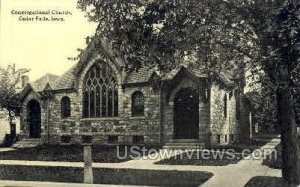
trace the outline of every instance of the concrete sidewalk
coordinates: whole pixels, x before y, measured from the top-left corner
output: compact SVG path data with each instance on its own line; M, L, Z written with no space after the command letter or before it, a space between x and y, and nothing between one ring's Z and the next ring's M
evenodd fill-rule
M117 185L99 184L92 184L74 183L66 183L52 182L48 182L30 181L18 181L4 180L0 180L0 187L10 187L14 186L23 187L41 187L39 186L48 187L108 187L106 186L113 187L120 187L124 186L129 187L137 187L137 186L122 185ZM142 186L138 186L139 187L141 187Z
M227 166L223 167L214 168L213 170L208 169L207 171L214 173L214 176L201 186L205 187L218 186L230 187L234 186L238 186L242 187L246 185L249 180L256 176L268 176L281 177L281 170L277 169L273 169L266 166L262 165L263 159L255 159L255 151L253 151L252 155L245 158L236 164L231 164ZM272 149L280 143L280 139L272 139L271 141L259 149L255 150L258 152L263 150Z
M12 151L16 149L8 147L7 147L1 147L0 150L0 152Z
M93 163L93 168L120 168L133 169L156 170L167 170L190 171L199 171L210 172L214 174L212 178L211 178L205 183L201 186L222 186L226 187L239 186L243 186L252 178L256 176L272 176L281 177L281 170L273 169L262 165L263 159L255 159L254 155L247 157L240 161L236 164L231 164L224 166L205 166L183 165L158 165L154 164L154 163L167 158L148 159L144 157L138 160L131 160L126 162L118 163ZM84 166L83 162L59 162L37 161L6 160L0 160L0 165L14 165L37 166L53 166L76 167L82 167ZM265 149L272 149L280 143L280 139L272 139L271 141L259 149L255 150L252 154L256 152L261 151ZM167 150L162 150L157 154L161 154L161 153Z

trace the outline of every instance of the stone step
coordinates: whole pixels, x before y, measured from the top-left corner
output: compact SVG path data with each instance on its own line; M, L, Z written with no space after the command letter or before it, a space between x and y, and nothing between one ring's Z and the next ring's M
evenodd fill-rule
M173 139L172 142L167 142L170 143L202 143L201 140L197 139Z
M205 143L197 142L181 142L179 143L166 143L163 147L163 149L183 149L187 150L196 149L200 149L205 147Z
M42 140L34 138L29 138L31 139L24 139L20 141L27 142L40 142Z
M17 142L11 147L15 148L25 148L36 147L42 144L41 139L35 139L27 138L29 139L24 139Z

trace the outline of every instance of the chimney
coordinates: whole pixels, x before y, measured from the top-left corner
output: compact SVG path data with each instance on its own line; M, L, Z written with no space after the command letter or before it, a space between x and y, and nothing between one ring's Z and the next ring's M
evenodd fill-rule
M25 75L24 75L22 76L21 77L21 84L23 85L21 85L23 89L29 82L29 76Z

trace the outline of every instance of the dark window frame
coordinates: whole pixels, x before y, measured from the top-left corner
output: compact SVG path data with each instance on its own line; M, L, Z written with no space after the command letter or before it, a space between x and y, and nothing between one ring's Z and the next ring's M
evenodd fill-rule
M108 138L108 143L118 143L119 139L120 138L116 135L109 135Z
M224 103L224 118L227 118L227 113L228 103L227 94L225 94L224 97L223 101Z
M71 117L71 101L69 97L68 96L64 96L63 98L62 96L61 103L61 118L63 118L63 119Z
M229 136L229 142L234 142L234 136L235 135L231 134Z
M132 139L133 144L144 144L144 136L137 135L139 136L133 136Z
M132 103L131 110L131 114L133 117L138 116L142 116L146 115L144 113L145 106L144 105L144 94L140 91L135 91L132 95L131 99Z
M69 135L65 135L61 136L61 143L64 144L70 144L71 142L72 137Z
M91 144L93 141L93 136L91 135L82 135L81 138L82 143L85 144Z

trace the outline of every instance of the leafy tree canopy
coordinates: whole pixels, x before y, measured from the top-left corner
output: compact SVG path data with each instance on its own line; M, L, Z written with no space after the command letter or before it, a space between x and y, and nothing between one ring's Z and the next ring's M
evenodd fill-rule
M17 93L21 88L22 90L21 78L24 74L25 76L29 71L30 70L23 68L18 69L14 63L13 65L9 65L6 67L0 67L0 108L8 110L9 114L9 118L19 114L20 110L19 102L18 100Z
M180 65L185 57L194 56L197 60L188 65L202 67L209 73L215 73L228 70L238 75L246 70L260 77L259 82L264 87L272 86L275 92L277 104L276 108L278 112L277 118L280 125L283 145L283 177L291 183L300 184L300 156L299 144L295 132L295 116L293 110L293 101L291 95L295 96L299 95L300 67L299 63L300 41L300 8L298 0L205 0L201 1L195 0L171 0L167 1L157 0L148 1L144 0L110 0L78 0L78 7L87 13L88 18L99 23L96 34L95 39L106 39L119 57L123 58L127 69L135 69L145 65L156 66L163 70L168 70Z

